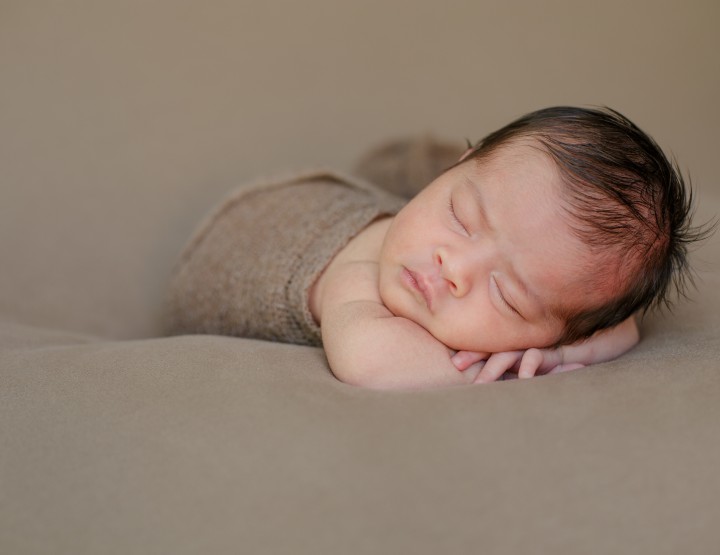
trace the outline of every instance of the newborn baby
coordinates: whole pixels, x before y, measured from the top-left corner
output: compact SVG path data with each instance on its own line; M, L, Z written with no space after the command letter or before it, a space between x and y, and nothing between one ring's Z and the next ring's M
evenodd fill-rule
M531 113L485 138L407 203L367 184L338 174L320 173L245 189L230 197L199 230L183 254L171 286L169 321L171 333L217 333L324 346L331 370L342 382L379 388L415 388L494 381L510 371L525 379L539 373L563 371L614 358L631 348L640 338L633 314L667 302L673 282L681 286L687 270L686 245L695 232L689 227L690 204L681 175L649 137L617 112L560 107Z

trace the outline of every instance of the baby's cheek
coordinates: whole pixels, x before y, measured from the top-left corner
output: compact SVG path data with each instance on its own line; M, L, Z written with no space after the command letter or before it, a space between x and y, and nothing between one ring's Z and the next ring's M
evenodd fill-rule
M402 291L398 291L398 287L391 283L381 271L378 286L378 292L380 300L385 307L394 315L408 317L408 316L404 314L402 303L400 301Z

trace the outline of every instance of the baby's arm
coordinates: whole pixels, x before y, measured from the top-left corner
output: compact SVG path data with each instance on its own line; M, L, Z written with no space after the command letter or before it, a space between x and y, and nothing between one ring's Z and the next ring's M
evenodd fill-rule
M382 303L377 290L377 264L370 262L353 262L333 269L324 286L320 311L323 342L330 367L337 378L346 383L381 389L401 388L405 389L468 384L477 376L483 364L477 362L462 373L454 366L450 358L453 352L416 323L404 318L394 316Z
M597 363L609 361L625 353L637 344L640 338L635 316L631 316L617 326L598 332L588 339L554 349L532 349L493 354L488 358L485 353L459 352L453 357L453 362L459 370L476 364L481 358L487 358L486 363L475 379L473 383L494 381L507 371L517 371L518 378L528 378L537 374L556 373L570 370Z

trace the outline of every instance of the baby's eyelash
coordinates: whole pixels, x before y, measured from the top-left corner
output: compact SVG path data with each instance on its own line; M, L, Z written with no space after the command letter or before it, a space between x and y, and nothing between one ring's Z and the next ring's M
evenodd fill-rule
M502 303L507 307L513 312L520 316L521 316L517 309L516 309L511 305L508 302L504 296L497 282L493 276L493 279L494 283L496 290L497 288L498 295Z
M519 312L511 305L510 305L500 291L500 296L501 300L510 310L519 315Z
M452 199L452 197L449 197L448 202L448 209L452 217L459 226L463 229L465 233L469 233L466 227L460 220L457 215L455 211L454 206Z

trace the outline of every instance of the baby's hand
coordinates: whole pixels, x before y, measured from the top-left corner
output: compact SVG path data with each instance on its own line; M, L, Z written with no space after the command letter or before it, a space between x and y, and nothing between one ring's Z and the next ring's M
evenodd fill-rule
M539 349L534 348L523 351L512 351L495 353L460 351L453 355L451 359L455 367L461 371L477 371L472 383L485 383L497 380L507 372L516 373L518 378L530 378L537 374L557 373L582 368L584 364L574 363L564 363L562 348L556 349Z
M532 349L496 353L460 351L451 356L451 361L456 368L465 374L466 378L473 383L482 383L495 381L508 372L520 378L528 378L538 374L559 373L614 359L631 349L640 339L639 331L634 317L630 316L615 327L599 331L589 338L570 345L564 345L556 349Z
M487 352L457 351L451 358L454 365L458 370L463 371L467 370L472 365L478 362L486 360L490 357L491 353Z

